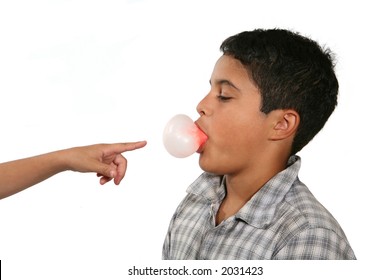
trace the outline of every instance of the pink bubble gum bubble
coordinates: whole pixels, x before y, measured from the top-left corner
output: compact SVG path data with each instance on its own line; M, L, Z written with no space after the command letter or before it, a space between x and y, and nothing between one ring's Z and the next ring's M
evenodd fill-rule
M166 125L163 134L163 142L166 149L171 155L178 158L182 158L187 157L191 155L196 152L199 148L207 139L207 135L204 134L202 130L200 130L190 117L182 114L179 114L170 119Z

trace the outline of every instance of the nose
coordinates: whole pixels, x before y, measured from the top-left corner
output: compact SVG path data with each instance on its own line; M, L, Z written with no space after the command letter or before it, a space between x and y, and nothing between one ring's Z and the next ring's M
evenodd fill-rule
M196 108L197 111L200 116L207 115L208 115L212 112L211 111L208 105L207 99L208 95L206 95L198 104Z

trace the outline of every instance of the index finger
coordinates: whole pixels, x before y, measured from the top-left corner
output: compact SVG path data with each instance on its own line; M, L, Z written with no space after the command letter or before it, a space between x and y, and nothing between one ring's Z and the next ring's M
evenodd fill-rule
M147 145L147 141L139 141L135 142L119 143L112 144L108 144L111 152L120 153L127 152L125 151L130 151L142 148Z

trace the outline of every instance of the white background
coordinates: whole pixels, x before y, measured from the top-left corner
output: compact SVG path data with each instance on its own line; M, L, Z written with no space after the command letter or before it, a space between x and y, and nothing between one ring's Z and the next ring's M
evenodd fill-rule
M0 4L0 163L68 147L105 142L148 140L148 145L144 149L126 153L129 171L119 187L112 183L101 187L95 175L65 172L20 193L0 201L0 257L5 279L129 279L125 271L134 265L168 265L160 261L162 245L171 216L184 195L187 187L200 173L197 154L185 159L172 158L162 146L162 131L169 118L178 113L184 113L195 119L197 115L195 107L209 89L208 81L215 62L220 55L219 46L223 39L242 31L257 28L285 28L299 32L331 48L337 55L337 70L340 86L339 105L323 130L300 154L302 158L301 179L337 219L346 233L358 259L358 265L336 265L344 276L358 276L364 273L379 273L384 267L388 249L388 204L387 200L389 141L388 124L389 67L388 14L383 1L244 1L197 1L63 0L51 1L3 0ZM313 271L318 279L336 276L328 264ZM284 271L290 278L307 275L285 263L289 268ZM273 273L283 274L282 270L273 269ZM276 264L266 263L271 269Z

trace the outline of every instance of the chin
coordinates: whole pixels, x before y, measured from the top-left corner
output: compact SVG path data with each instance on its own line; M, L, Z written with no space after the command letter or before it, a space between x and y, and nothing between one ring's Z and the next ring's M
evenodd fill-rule
M207 161L203 158L202 159L202 154L199 159L199 165L200 167L203 171L217 175L221 175L225 174L224 170L221 167L221 165Z

